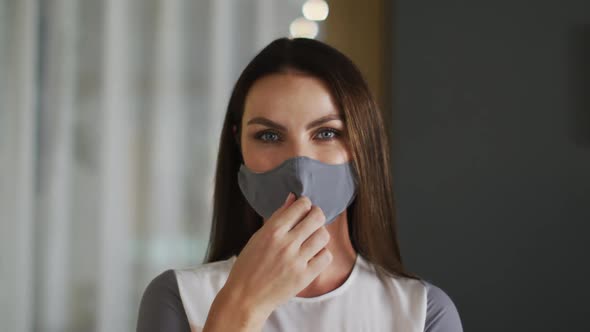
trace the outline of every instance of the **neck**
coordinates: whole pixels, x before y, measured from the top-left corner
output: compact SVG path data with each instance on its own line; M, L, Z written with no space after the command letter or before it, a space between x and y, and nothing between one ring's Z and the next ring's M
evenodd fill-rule
M296 295L299 297L316 297L334 290L341 286L348 278L355 264L357 254L352 245L349 234L346 209L329 225L326 228L330 234L330 240L327 247L332 254L333 259L329 266L305 288Z

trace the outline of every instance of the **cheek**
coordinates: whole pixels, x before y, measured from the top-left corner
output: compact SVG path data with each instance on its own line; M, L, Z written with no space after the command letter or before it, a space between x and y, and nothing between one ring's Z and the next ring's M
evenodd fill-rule
M340 141L329 149L323 154L323 159L322 157L318 158L320 160L326 163L333 164L339 164L344 163L350 161L350 155L349 150L347 146L344 141Z
M263 146L262 147L256 144L251 144L253 142L243 141L242 149L242 153L245 166L254 172L264 172L269 170L277 166L281 162L278 160L280 157L274 150L274 154L270 149Z
M318 158L317 159L325 163L332 164L340 164L349 161L349 157L348 153L344 150L340 150L336 151L333 151L333 153L326 154L325 156Z

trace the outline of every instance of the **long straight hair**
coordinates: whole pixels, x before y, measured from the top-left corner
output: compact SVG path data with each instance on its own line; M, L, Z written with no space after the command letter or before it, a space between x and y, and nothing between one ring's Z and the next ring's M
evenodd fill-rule
M403 265L398 243L388 143L382 116L364 78L352 61L339 51L321 42L303 38L281 38L270 43L248 64L235 84L229 101L221 134L215 179L214 202L210 240L204 263L223 260L239 254L250 238L262 226L263 220L248 204L238 187L237 176L242 160L239 138L246 97L255 81L267 75L295 70L319 79L327 85L343 117L348 134L351 162L358 179L357 196L347 210L349 234L354 249L381 272L391 276L399 276L417 279L416 275L406 271Z

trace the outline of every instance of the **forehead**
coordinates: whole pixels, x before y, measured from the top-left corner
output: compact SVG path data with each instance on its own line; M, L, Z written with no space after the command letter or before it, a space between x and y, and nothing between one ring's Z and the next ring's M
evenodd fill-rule
M307 74L294 72L289 72L285 73L278 73L265 76L256 81L250 89L245 100L243 120L258 116L262 116L270 118L277 117L295 116L306 117L316 117L333 113L339 113L328 86L320 79Z

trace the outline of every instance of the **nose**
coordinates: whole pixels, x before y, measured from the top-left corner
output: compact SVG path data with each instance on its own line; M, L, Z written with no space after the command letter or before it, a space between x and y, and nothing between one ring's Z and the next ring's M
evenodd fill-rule
M289 145L285 152L284 159L285 160L297 157L305 156L314 159L318 159L313 148L308 142L304 142L299 140L291 140Z

